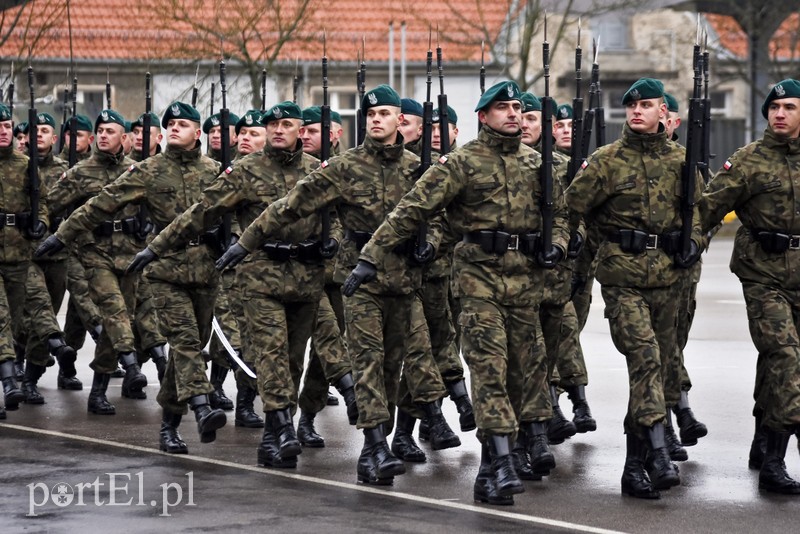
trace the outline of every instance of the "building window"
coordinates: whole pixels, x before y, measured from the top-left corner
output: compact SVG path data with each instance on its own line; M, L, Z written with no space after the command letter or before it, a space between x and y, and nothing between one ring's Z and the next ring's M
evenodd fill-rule
M602 16L592 22L594 36L600 41L601 55L603 51L624 51L630 49L629 41L630 21L630 15L615 13Z
M328 90L330 108L341 115L343 123L342 125L343 133L340 143L343 149L355 146L356 134L356 116L358 105L358 93L355 89L349 88L337 88L335 87ZM323 102L323 95L322 88L316 87L311 90L311 97L312 105L322 106Z

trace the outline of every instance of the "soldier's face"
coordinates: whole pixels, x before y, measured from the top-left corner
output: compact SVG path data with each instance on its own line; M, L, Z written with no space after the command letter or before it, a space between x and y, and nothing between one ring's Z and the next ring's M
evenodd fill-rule
M438 152L441 152L441 128L439 122L432 124L432 149ZM452 146L452 144L456 139L458 133L458 129L453 124L448 122L449 142Z
M123 126L113 123L105 123L99 125L96 132L97 146L101 151L113 154L117 154L122 147L123 139L125 135Z
M556 147L561 149L568 150L571 148L572 138L572 131L573 119L557 120L553 125L553 131Z
M343 134L343 129L341 124L335 122L331 122L331 143L335 146L339 141Z
M479 121L483 124L499 133L506 135L513 135L519 132L521 128L521 103L515 99L510 101L497 101L493 102L485 109L478 112Z
M666 105L661 97L660 98L644 99L629 102L626 106L626 120L630 128L635 132L644 134L649 133L656 133L661 122L665 119L667 112Z
M404 117L400 112L400 108L396 106L376 106L368 109L366 113L366 119L367 135L374 140L380 143L390 145L396 142L398 128L400 123Z
M420 138L422 133L422 118L414 115L404 115L398 127L398 130L403 137L405 143L410 143Z
M10 146L14 139L13 134L13 126L12 121L8 120L9 121L0 121L0 147L4 148Z
M37 147L41 154L46 154L55 143L56 138L54 129L48 125L37 125Z
M209 142L212 149L216 150L220 150L222 145L221 126L213 126L209 131ZM231 125L229 129L230 146L233 147L237 141L237 137L235 133L235 126Z
M257 152L263 149L266 143L266 129L263 127L245 127L240 128L240 132L237 137L238 139L238 150L240 154L244 155Z
M188 150L194 147L201 134L201 130L198 123L185 119L177 118L173 118L168 121L167 128L168 146L186 150Z
M284 150L290 150L295 148L300 132L302 121L298 119L281 119L272 121L267 124L266 131L267 142L275 149Z
M771 102L768 109L768 119L769 125L774 132L779 135L791 137L796 137L800 136L800 98L785 98Z
M122 144L123 153L126 155L130 154L133 146L133 141L132 136L128 133L123 137Z
M303 151L308 154L319 154L321 151L321 123L315 123L307 125L300 129L299 137L303 144Z
M163 137L161 130L158 126L151 126L150 133L150 155L154 155L156 150L156 146L162 141ZM143 146L143 126L134 126L130 135L133 139L133 146L136 150L141 151Z
M27 149L28 137L28 135L24 133L20 133L16 135L16 137L17 142L20 149Z
M521 128L522 132L522 142L529 146L533 146L538 142L541 135L541 130L542 126L541 119L541 111L531 111L526 113L522 114Z

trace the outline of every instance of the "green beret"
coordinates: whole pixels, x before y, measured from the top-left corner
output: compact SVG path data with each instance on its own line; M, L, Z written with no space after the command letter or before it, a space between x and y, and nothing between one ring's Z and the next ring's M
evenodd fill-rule
M145 115L143 112L136 120L131 123L131 128L138 127L144 127L144 119ZM150 127L158 127L160 122L157 115L152 111L149 113L150 117Z
M304 125L308 125L312 124L321 123L322 119L321 108L320 106L312 106L302 110L302 117Z
M199 124L201 120L201 116L197 109L190 105L185 103L176 101L167 108L162 118L161 124L165 129L171 119L185 119Z
M772 101L787 98L800 98L800 81L793 79L786 79L774 85L768 94L762 106L762 114L765 119L768 118L768 113L769 107Z
M489 88L481 97L474 111L477 112L483 110L493 102L498 101L509 101L514 100L521 101L521 92L516 82L512 81L504 81L496 84Z
M37 118L37 125L46 125L51 126L55 131L56 125L55 120L53 116L47 113L38 113Z
M571 105L567 104L562 104L556 108L556 112L552 119L556 120L556 121L573 119L573 109Z
M628 90L623 96L621 105L626 106L629 102L647 99L661 98L664 97L664 87L661 81L651 78L639 78Z
M534 111L542 111L541 100L533 94L529 92L523 92L521 95L522 108L522 112L526 113Z
M333 110L331 110L331 122L334 123L342 124L342 120L341 115L337 112Z
M7 121L12 120L11 112L9 108L4 104L0 104L0 121Z
M405 115L409 115L421 117L423 116L423 106L417 101L413 99L409 98L401 98L401 113Z
M665 102L667 106L668 111L670 112L679 113L679 105L677 101L674 96L670 94L665 92L664 95Z
M447 108L448 122L454 125L457 125L458 116L453 108L448 105ZM438 108L433 110L433 114L432 119L434 123L440 121L440 111Z
M122 125L124 130L125 126L125 119L121 114L114 110L106 109L101 112L98 116L95 122L94 129L95 134L98 128L101 124L111 123L116 124Z
M19 122L13 129L13 136L15 137L20 134L27 134L28 130L28 122Z
M260 110L253 109L248 111L235 123L235 131L237 135L238 135L242 127L265 127L261 120L262 116Z
M90 120L87 116L83 115L75 115L76 123L76 131L82 131L93 132L93 128L92 124ZM72 120L71 118L67 120L67 128L69 129Z
M203 133L208 134L212 128L220 125L221 121L221 113L215 113L206 119L202 127ZM228 117L228 122L229 126L235 126L239 122L240 118L238 115L229 112Z
M401 100L397 92L392 88L386 84L382 84L365 93L361 101L361 109L365 111L372 107L381 106L394 106L400 108L402 108Z
M289 101L284 101L269 108L262 116L262 123L266 125L270 122L282 119L296 119L303 120L303 114L299 106L293 102Z

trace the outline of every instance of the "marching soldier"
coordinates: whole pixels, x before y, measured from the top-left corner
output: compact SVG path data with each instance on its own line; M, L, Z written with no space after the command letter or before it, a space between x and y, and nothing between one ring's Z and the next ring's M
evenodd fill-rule
M76 125L77 134L74 136L77 140L76 145L76 151L78 162L90 157L92 153L92 147L95 139L92 121L84 115L76 115ZM71 120L63 126L65 129L65 143L59 156L63 161L68 161L69 149L70 144L73 137L70 130Z
M222 157L221 146L222 148L222 138L220 122L220 114L216 113L207 118L203 125L202 132L208 135L208 142L207 155L216 161L220 162ZM237 140L235 126L241 118L231 112L229 115L229 136L231 151L231 160L235 159L237 154L236 151Z
M249 110L238 121L235 126L235 133L238 144L238 157L253 153L260 152L264 147L266 143L266 129L261 120L262 114L259 110Z
M568 104L562 104L557 107L556 112L553 118L553 136L555 141L554 146L559 152L568 156L571 154L572 148L573 108Z
M441 153L441 134L440 113L439 109L435 109L432 118L432 141L431 143L433 151ZM448 152L454 150L456 147L456 141L458 134L457 122L458 118L455 110L451 107L447 105L448 121L448 125L450 146Z
M415 100L410 98L403 98L401 101L401 107L402 119L397 131L403 136L405 144L405 148L420 157L421 150L423 119L423 108L421 104Z
M143 147L143 136L144 114L142 114L136 120L131 123L131 134L133 141L133 145L130 157L137 162L142 161ZM156 113L150 112L150 142L149 153L151 157L162 152L161 145L163 138L163 134L160 125L160 121Z

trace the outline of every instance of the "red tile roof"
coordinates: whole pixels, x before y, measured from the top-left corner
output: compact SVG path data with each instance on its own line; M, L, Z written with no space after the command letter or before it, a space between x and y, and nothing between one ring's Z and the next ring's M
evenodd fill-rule
M745 33L733 17L725 15L711 14L706 14L707 19L719 37L720 45L742 60L748 56L749 43ZM784 20L770 40L770 57L780 60L795 59L800 55L800 42L797 37L800 26L800 16L796 12Z

